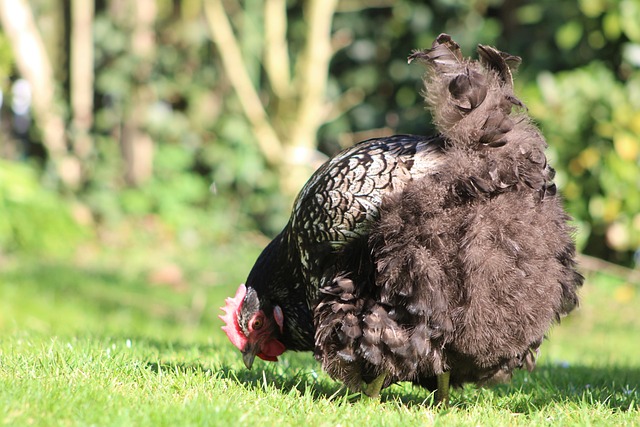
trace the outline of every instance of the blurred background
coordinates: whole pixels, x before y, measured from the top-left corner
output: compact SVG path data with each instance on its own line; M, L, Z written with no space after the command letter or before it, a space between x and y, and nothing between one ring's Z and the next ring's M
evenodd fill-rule
M339 150L366 138L399 133L429 134L433 129L420 97L422 65L406 63L411 50L429 47L438 34L445 31L461 44L464 54L474 56L477 43L490 44L524 59L516 79L516 90L548 140L550 159L558 171L557 182L578 230L576 235L586 269L611 269L637 280L640 242L640 0L525 1L521 0L339 0L96 0L0 0L0 267L16 259L63 260L75 266L93 265L134 275L143 274L147 282L183 291L190 281L215 285L244 279L259 250L285 225L294 196L317 166Z

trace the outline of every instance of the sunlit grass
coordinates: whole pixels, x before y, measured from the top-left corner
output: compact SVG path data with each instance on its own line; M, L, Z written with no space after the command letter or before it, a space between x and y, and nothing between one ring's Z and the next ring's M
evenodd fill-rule
M637 356L640 328L638 288L613 277L598 275L587 278L581 308L552 330L548 341L543 344L539 366L533 373L519 372L510 384L487 389L470 386L453 392L450 409L435 408L431 393L404 383L385 390L379 402L351 394L325 375L310 354L285 354L277 364L258 362L252 371L245 370L238 352L225 339L216 316L225 296L233 294L260 248L232 245L221 248L225 254L202 264L203 276L198 276L183 290L148 285L144 275L119 272L111 266L82 266L15 261L0 270L0 421L3 425L262 425L392 425L640 425L640 360ZM214 284L202 277L216 277Z

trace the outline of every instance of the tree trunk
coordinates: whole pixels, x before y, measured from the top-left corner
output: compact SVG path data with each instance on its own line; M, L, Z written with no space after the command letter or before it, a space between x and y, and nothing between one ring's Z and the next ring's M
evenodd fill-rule
M94 94L93 90L94 82L93 62L94 55L93 32L94 2L85 0L72 0L72 13L70 79L71 103L73 114L72 124L73 140L73 150L77 157L82 160L86 159L93 150L93 143L90 133L93 122L93 100Z
M137 83L133 90L130 107L125 117L122 136L122 146L125 163L125 178L130 185L138 185L149 179L153 172L154 143L144 128L147 111L154 99L153 92L148 88L147 81L153 68L153 61L156 51L156 44L154 28L157 12L156 0L139 0L130 4L133 8L131 21L132 31L131 52L138 60L138 65L135 71L135 79Z
M35 121L41 132L43 143L62 183L69 188L77 188L81 181L80 161L68 153L64 118L56 107L55 86L52 65L44 46L42 38L35 24L34 17L29 4L26 0L0 0L0 18L4 31L7 35L12 47L17 66L20 73L30 85L32 93L32 104Z
M261 97L257 83L253 82L247 70L247 63L243 58L238 36L234 33L229 15L225 9L222 0L205 0L205 11L211 33L226 74L237 95L245 116L250 124L257 143L267 161L279 174L282 191L292 199L323 157L317 150L317 131L332 113L332 109L326 98L329 64L334 52L332 46L332 22L338 0L309 0L306 4L306 42L293 73L290 72L289 48L286 38L287 16L287 2L282 0L265 0L264 19L264 35L265 39L262 63L272 91L268 97ZM278 107L269 109L263 102L265 98L271 99L270 104ZM353 104L339 103L335 107L349 109Z

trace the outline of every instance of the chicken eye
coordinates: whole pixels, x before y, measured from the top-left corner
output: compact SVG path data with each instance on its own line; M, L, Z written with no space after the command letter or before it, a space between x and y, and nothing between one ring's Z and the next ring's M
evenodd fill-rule
M258 330L262 328L263 326L263 321L261 318L257 318L253 321L252 325L252 329L254 330Z

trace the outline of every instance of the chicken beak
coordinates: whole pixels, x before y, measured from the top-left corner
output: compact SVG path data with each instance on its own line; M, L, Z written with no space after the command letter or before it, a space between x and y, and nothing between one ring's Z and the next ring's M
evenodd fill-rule
M243 357L243 361L247 369L251 369L257 352L257 346L247 343L247 344L242 352Z

